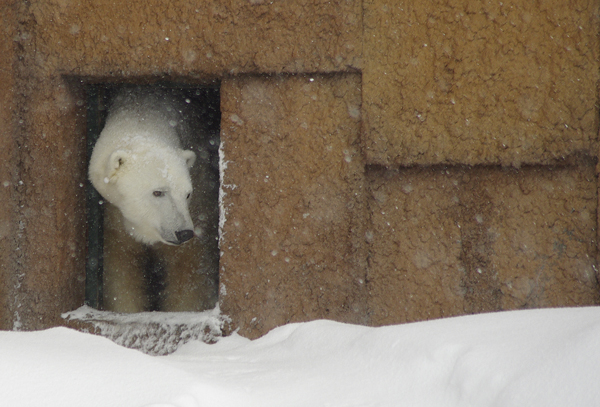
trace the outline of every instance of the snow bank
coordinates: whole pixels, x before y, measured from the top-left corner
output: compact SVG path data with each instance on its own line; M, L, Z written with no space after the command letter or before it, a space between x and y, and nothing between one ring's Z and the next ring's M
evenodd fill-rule
M138 406L163 400L169 400L192 385L192 377L179 369L168 365L161 360L117 345L105 338L79 332L65 328L57 328L38 332L0 332L0 406L45 406L49 407L68 406Z
M262 338L252 342L237 335L220 339L214 346L197 341L190 342L170 356L154 357L117 346L106 339L61 328L36 333L0 332L0 381L6 389L0 393L0 405L37 406L105 405L116 406L217 406L488 406L598 406L600 398L600 307L591 308L535 310L479 315L403 325L373 328L323 321L288 325L274 330Z

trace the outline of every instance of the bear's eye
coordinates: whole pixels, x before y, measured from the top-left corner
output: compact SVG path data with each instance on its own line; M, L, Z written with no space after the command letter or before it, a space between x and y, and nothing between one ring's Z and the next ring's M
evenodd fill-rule
M186 197L187 200L189 200L191 196L191 195L189 192Z
M157 190L153 192L153 195L156 197L161 197L165 195L164 191Z

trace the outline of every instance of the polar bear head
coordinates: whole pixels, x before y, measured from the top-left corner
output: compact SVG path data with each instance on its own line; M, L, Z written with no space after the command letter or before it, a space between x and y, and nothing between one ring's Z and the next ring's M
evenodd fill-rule
M148 244L160 242L171 245L179 245L189 240L194 236L193 225L190 215L188 205L192 192L192 186L189 170L196 158L194 151L159 145L143 142L133 143L133 147L114 151L106 158L103 166L90 166L91 181L104 198L119 208L124 218L126 230L138 241Z

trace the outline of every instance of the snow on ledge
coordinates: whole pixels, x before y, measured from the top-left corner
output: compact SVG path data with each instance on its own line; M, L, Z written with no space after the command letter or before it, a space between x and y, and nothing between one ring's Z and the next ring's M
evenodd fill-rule
M93 333L109 338L114 342L125 347L139 350L150 355L167 355L173 353L180 346L192 340L198 340L208 343L215 343L222 335L222 329L225 324L230 322L229 317L221 315L218 304L214 309L202 312L148 312L128 314L97 310L88 306L83 306L73 311L62 314L62 318L70 322L79 322L85 325L91 324L93 328Z

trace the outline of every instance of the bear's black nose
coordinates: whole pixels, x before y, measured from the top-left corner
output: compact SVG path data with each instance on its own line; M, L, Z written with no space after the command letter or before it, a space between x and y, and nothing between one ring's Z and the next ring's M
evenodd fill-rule
M193 230L182 230L180 231L176 231L175 234L178 240L178 243L181 244L193 238L194 234Z

